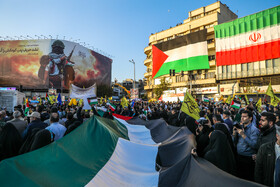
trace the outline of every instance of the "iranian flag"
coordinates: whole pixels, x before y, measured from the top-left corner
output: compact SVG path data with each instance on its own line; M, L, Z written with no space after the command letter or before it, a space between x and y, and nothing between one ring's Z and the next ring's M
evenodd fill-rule
M115 105L110 102L108 102L108 104L111 110L114 111L115 111L116 107Z
M187 127L176 127L167 125L165 121L161 119L149 121L144 121L138 118L133 119L118 115L115 115L115 120L94 116L66 136L46 146L34 151L8 159L4 160L0 162L0 173L5 173L5 175L0 175L1 186L94 186L98 187L125 186L206 186L210 184L214 186L221 187L225 184L230 187L237 186L256 186L258 184L239 179L224 172L202 158L194 157L191 153L194 143L192 138L192 134Z
M241 102L236 100L232 100L231 105L231 107L238 109L241 107Z
M153 66L152 77L155 78L160 76L169 74L170 70L174 68L176 73L183 71L187 71L203 69L209 69L208 50L206 38L207 30L205 29L200 31L195 32L160 43L156 44L152 46L153 60Z
M276 6L278 7L271 8L258 13L234 20L234 21L218 25L214 27L215 32L216 48L216 62L217 66L233 65L237 64L248 63L252 62L278 58L280 57L280 21L279 17L280 11L280 6Z
M97 97L91 97L93 98L88 98L88 101L89 105L95 104L99 104L98 103Z

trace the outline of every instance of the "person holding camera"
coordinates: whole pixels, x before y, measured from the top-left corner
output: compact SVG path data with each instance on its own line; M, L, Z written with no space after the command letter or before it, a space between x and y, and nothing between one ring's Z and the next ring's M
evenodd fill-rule
M237 148L237 176L244 179L254 181L254 171L255 163L252 157L257 151L257 141L259 134L259 130L252 123L253 115L251 111L247 110L246 110L241 113L241 124L234 127L233 134L233 140Z

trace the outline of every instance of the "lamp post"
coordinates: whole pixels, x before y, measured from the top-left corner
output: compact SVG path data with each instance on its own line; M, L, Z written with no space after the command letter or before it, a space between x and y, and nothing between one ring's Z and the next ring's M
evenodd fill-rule
M133 88L135 91L135 63L133 59L132 59L128 61L134 64L134 75Z

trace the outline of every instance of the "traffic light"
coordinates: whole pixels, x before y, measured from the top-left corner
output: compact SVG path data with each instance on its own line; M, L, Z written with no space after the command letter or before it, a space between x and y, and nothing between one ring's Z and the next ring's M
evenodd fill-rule
M175 69L173 69L173 76L175 76Z
M172 75L172 70L170 68L170 72L169 73L171 77Z
M184 74L184 71L181 71L181 75L183 78Z

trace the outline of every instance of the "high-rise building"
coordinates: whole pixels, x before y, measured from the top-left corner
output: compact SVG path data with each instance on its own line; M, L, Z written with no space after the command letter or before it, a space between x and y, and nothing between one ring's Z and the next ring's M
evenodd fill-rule
M214 26L222 23L236 19L237 15L230 10L227 6L219 1L212 4L189 12L189 17L181 23L177 24L176 26L166 30L150 35L149 40L149 45L144 49L144 53L148 56L144 62L144 65L147 66L147 70L144 76L146 80L146 85L144 88L147 93L149 98L155 97L153 90L160 82L160 77L166 77L166 80L170 82L170 90L174 90L176 93L180 93L188 88L192 88L192 92L196 94L199 98L199 95L208 95L209 97L213 97L218 93L218 89L216 81L216 65L215 56L216 52L215 47L215 43ZM175 76L165 75L158 77L154 79L152 77L153 61L152 56L152 46L156 44L177 38L188 34L194 32L198 31L207 29L207 34L208 56L209 61L210 69L195 70L191 71L180 72L175 73Z

